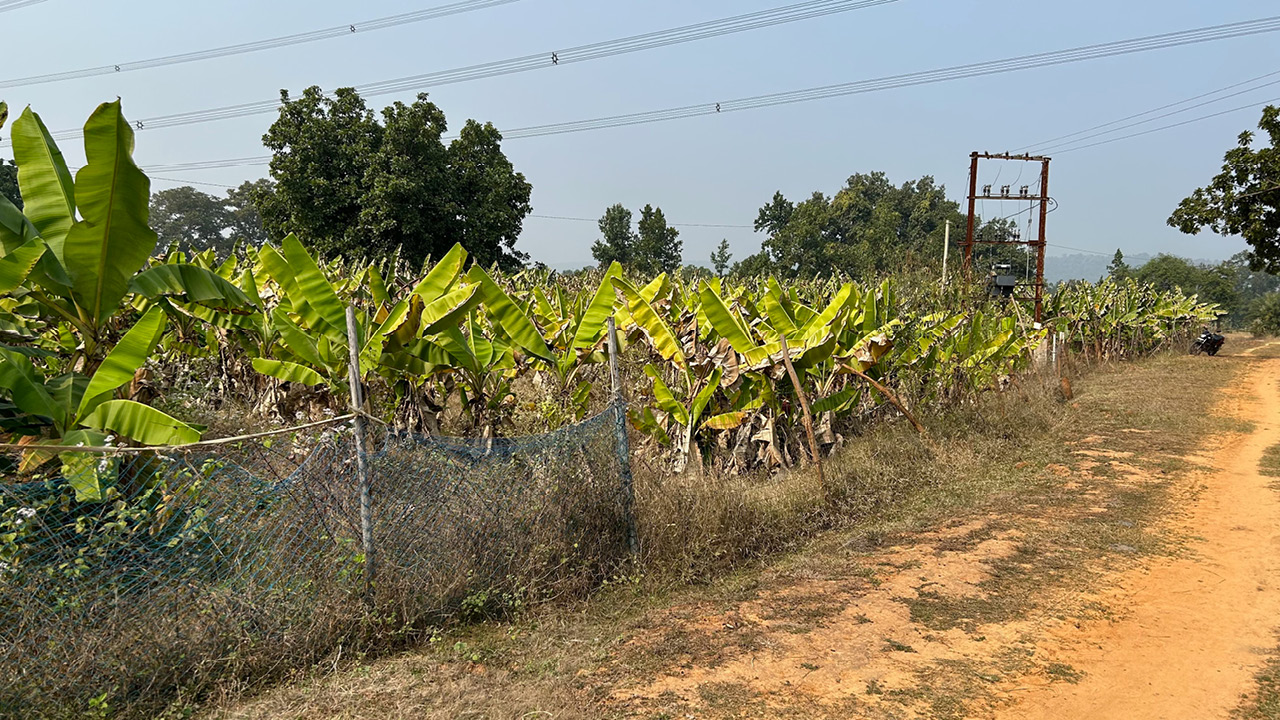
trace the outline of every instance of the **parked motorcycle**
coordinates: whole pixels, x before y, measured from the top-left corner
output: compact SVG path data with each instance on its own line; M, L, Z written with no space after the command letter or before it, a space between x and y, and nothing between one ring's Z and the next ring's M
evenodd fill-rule
M1215 356L1221 348L1225 341L1225 336L1215 333L1205 328L1197 339L1192 344L1190 350L1190 355L1197 355L1204 352L1211 356Z

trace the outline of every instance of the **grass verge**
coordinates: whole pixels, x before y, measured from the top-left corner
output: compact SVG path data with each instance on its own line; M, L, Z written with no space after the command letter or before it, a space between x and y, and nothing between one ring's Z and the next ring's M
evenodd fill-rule
M653 679L716 668L741 657L773 654L787 639L820 630L853 599L916 567L917 560L873 562L884 549L910 545L924 535L983 517L980 528L930 541L934 553L964 553L1011 529L1020 532L1015 552L994 561L978 596L964 597L933 588L907 598L913 620L927 632L955 629L975 633L984 625L1056 610L1044 601L1051 589L1082 583L1101 570L1130 563L1142 553L1170 551L1174 542L1152 528L1188 455L1210 434L1234 429L1208 411L1217 393L1240 369L1240 360L1165 356L1132 365L1103 367L1077 383L1078 400L1064 406L1049 385L1025 380L1006 393L927 419L932 439L924 442L905 427L887 426L850 440L826 465L841 499L835 512L825 504L811 474L796 472L769 478L704 475L641 486L641 517L650 574L618 576L602 592L573 606L535 610L518 618L441 632L426 649L375 663L342 658L246 703L229 697L208 716L221 718L410 716L434 718L569 718L731 716L749 707L766 708L769 717L820 717L803 693L761 701L756 688L715 679L690 696L660 696L624 706L618 694ZM892 717L904 705L931 707L937 716L962 716L974 697L1003 677L1025 673L1035 664L1028 654L1011 647L992 665L973 664L968 670L927 666L919 676L938 680L907 692L874 682L860 685L856 711L870 717ZM914 660L920 645L875 634L876 651ZM1133 482L1128 457L1140 457L1155 479ZM1078 676L1066 665L1041 668L1055 681L1073 682ZM1170 393L1168 377L1177 374L1197 393ZM774 617L739 611L766 597Z

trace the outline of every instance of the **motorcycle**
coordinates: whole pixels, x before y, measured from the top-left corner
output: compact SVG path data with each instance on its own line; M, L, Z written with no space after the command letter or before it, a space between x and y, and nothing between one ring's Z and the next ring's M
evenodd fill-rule
M1225 341L1225 336L1215 333L1205 328L1197 339L1192 344L1190 350L1190 355L1197 355L1204 352L1211 356L1215 356L1221 348Z

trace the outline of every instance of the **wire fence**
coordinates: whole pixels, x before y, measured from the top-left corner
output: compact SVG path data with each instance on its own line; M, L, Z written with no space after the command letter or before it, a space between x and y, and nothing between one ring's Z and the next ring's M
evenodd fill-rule
M86 453L67 457L58 476L0 485L0 717L76 716L93 709L158 714L181 692L195 693L229 677L261 679L318 661L344 644L413 637L452 615L483 616L551 596L582 592L609 576L628 556L634 536L622 402L615 402L599 415L554 433L527 438L453 439L384 431L367 458L370 504L369 522L362 524L356 443L348 426L191 451L120 455Z

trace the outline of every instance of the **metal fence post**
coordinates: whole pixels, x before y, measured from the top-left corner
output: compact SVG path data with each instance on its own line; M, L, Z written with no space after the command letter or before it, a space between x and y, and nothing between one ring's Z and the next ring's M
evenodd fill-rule
M627 529L627 537L630 551L634 556L639 554L639 543L634 512L635 496L629 449L629 440L626 425L625 404L618 362L619 346L615 320L612 316L607 319L608 339L608 354L612 385L612 401L615 411L615 427L616 445Z
M349 347L349 378L351 406L355 415L353 419L354 437L360 498L360 515L363 551L365 559L365 575L366 593L370 592L375 574L375 565L371 492L371 483L367 459L365 424L363 416L364 406L359 357L360 353L359 333L354 307L349 305L346 309L347 334Z

